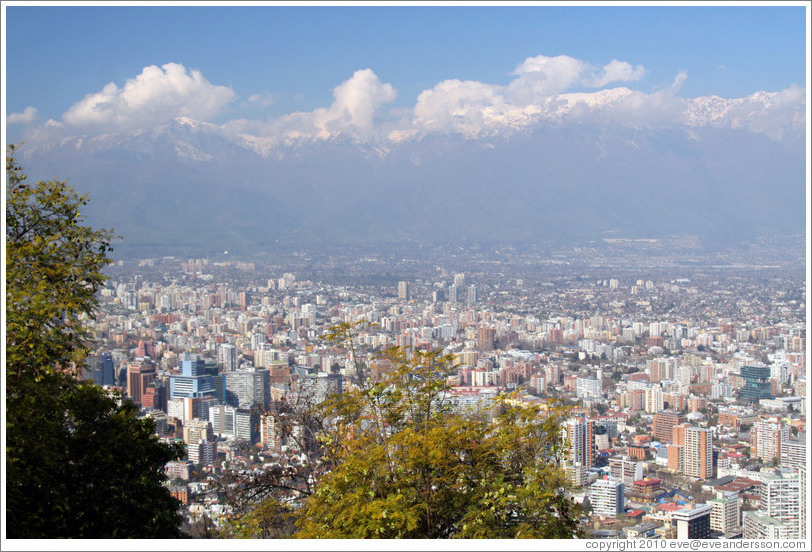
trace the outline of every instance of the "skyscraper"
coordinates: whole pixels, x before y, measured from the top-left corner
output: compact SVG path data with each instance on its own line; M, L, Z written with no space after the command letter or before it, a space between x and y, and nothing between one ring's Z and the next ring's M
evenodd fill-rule
M706 501L712 507L710 527L712 531L717 531L723 533L734 531L740 528L740 506L738 493L732 492L718 491L716 498Z
M140 405L142 402L142 396L147 386L154 378L156 374L155 367L151 360L147 357L137 358L132 362L128 363L127 368L127 395L132 398L135 403Z
M170 376L170 398L193 398L205 396L213 396L216 394L214 384L214 380L213 376L199 373L205 366L205 362L197 355L193 355L187 352L180 357L179 364L181 374Z
M468 286L467 297L467 304L472 306L476 304L478 300L477 290L477 286L473 285Z
M758 366L749 365L741 367L740 375L746 382L739 392L739 399L753 403L763 398L770 398L773 396L770 382L771 370L769 366Z
M596 458L595 451L595 426L594 421L583 418L570 418L565 423L565 431L569 446L569 452L568 456L569 462L573 465L580 465L584 467L591 467L595 465Z
M406 301L410 300L410 292L409 285L407 281L400 281L398 284L398 296L399 300Z
M237 369L238 365L238 357L239 355L237 347L228 343L222 343L218 349L218 360L223 367L223 371L232 371Z
M760 508L768 516L784 524L787 528L787 538L792 539L799 538L801 501L799 472L783 472L777 469L774 474L768 474L763 477L761 488L761 501Z
M116 385L116 377L114 363L112 355L110 352L103 352L97 357L96 365L92 372L92 377L95 381L97 385L104 386L112 386Z
M245 408L250 408L254 406L267 407L270 401L270 373L268 369L253 369L229 371L225 373L226 403L230 405Z
M704 479L708 479L713 478L712 433L710 429L694 427L687 427L685 431L684 458L684 473L689 476Z
M481 326L477 328L477 346L480 351L490 351L494 349L495 345L495 330L493 327L485 326Z
M789 439L789 429L779 417L762 416L754 422L750 430L751 456L766 461L780 460L782 455L782 443L786 443Z

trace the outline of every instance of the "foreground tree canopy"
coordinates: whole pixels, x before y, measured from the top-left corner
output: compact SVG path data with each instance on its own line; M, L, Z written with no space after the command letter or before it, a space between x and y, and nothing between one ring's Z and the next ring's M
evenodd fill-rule
M271 478L278 486L264 480L266 493L245 508L232 524L233 536L269 536L285 527L294 528L293 536L304 538L572 538L578 536L579 507L567 494L569 482L560 466L564 451L560 427L566 412L553 404L529 404L508 395L495 400L491 408L476 410L451 407L447 376L452 372L452 359L437 352L391 348L376 360L376 377L371 377L365 364L356 361L360 386L327 399L316 412L321 454L305 476L294 470ZM347 346L354 360L351 325L337 326L329 337ZM299 483L318 478L312 489L290 483L298 473ZM280 492L287 485L295 494ZM241 485L242 492L258 486Z
M6 493L6 525L8 538L54 538L179 537L178 503L163 485L163 464L180 456L182 449L158 442L152 421L136 418L138 408L130 402L118 400L96 385L77 381L71 372L82 364L89 351L89 333L85 320L94 315L97 304L96 294L105 279L101 271L109 262L111 233L82 225L80 209L88 201L58 179L29 185L11 145L6 156Z

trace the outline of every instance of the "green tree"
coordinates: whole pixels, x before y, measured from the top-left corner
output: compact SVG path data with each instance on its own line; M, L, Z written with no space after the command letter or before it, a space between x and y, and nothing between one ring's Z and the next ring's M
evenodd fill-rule
M500 397L488 411L466 411L451 406L447 399L447 377L453 370L452 359L437 352L392 348L378 362L388 367L380 378L373 380L362 362L354 358L359 373L359 386L321 404L329 424L323 434L324 458L330 469L325 471L312 494L304 499L296 521L298 538L571 538L578 535L579 507L566 495L569 483L560 465L564 449L560 431L565 411L549 404L543 406L523 402L514 395ZM351 325L340 325L329 337L347 345L354 356Z
M163 464L180 456L182 448L161 444L155 435L153 421L137 418L138 408L133 403L113 396L94 384L77 381L73 374L88 355L90 334L87 322L97 309L97 292L105 280L102 270L108 262L112 233L83 226L80 210L88 201L74 192L64 181L55 180L28 186L24 172L14 157L16 149L13 145L7 149L6 168L6 525L8 538L95 538L180 536L178 503L164 486Z

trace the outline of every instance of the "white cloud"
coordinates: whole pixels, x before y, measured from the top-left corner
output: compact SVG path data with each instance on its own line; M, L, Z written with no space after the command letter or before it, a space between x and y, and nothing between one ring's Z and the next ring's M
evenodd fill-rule
M614 58L611 62L603 67L602 71L590 78L585 79L584 84L593 87L602 87L612 82L622 82L635 81L641 79L645 73L645 69L641 64L634 67L627 62L619 61Z
M328 130L342 130L351 129L361 133L365 133L371 130L374 122L377 109L380 105L394 101L397 94L392 85L382 83L371 69L363 69L355 72L354 76L334 89L335 101L328 110L317 117L317 124L322 128Z
M35 121L37 116L37 109L29 106L30 107L26 107L22 113L13 113L8 115L7 120L7 124L29 124Z
M269 93L263 94L254 94L250 95L247 99L247 104L253 104L257 105L262 108L266 107L275 103L275 99L273 95Z
M128 80L121 89L114 83L109 83L101 91L87 96L68 110L63 116L63 121L71 126L109 131L148 127L181 116L199 119L208 119L220 113L237 96L229 87L210 84L197 70L187 70L182 64L168 63L160 67L146 66L136 78Z
M589 66L583 62L568 56L562 55L554 57L540 55L535 57L528 58L512 73L518 76L508 86L509 97L512 102L522 104L533 103L545 97L563 92L579 82L582 74Z
M460 133L468 135L475 135L485 126L487 113L501 110L505 103L497 87L474 81L445 80L433 88L422 92L418 97L414 112L414 125L424 132L447 133Z
M740 99L709 97L686 99L677 96L688 73L679 70L672 83L650 93L622 86L612 87L612 83L639 81L646 73L645 67L614 59L601 67L566 55L527 57L512 73L513 78L506 86L470 80L445 80L420 93L413 107L384 108L396 99L397 92L391 84L382 82L372 69L361 69L333 89L334 100L329 106L267 120L232 119L220 127L227 135L266 153L278 145L330 139L340 135L362 142L401 142L432 134L456 134L473 139L550 122L590 121L639 126L720 126L745 129L779 138L786 129L805 129L805 89L793 87L778 93L759 93ZM150 127L180 116L205 120L222 112L236 97L231 88L210 84L198 71L186 69L182 64L170 63L161 67L149 66L120 88L112 82L99 92L87 96L68 110L60 121L30 128L30 136L55 137L80 130L110 132ZM275 99L268 92L248 96L241 105L267 106ZM22 113L9 115L9 122L31 122L37 115L35 108L28 108Z
M368 140L377 135L379 109L381 105L394 101L397 93L391 84L381 82L375 73L370 69L357 70L352 77L333 89L334 100L330 107L317 109L310 112L296 112L283 117L265 122L242 120L232 121L223 126L226 131L233 134L251 134L285 143L303 140L326 139L341 134L349 134L360 140Z

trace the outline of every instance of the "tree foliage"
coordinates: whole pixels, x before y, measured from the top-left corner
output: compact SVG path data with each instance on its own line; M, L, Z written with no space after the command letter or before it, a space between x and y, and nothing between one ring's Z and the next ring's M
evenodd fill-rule
M284 510L287 521L295 516L296 538L568 538L578 536L579 507L567 494L569 483L560 465L564 451L560 428L567 411L552 403L527 403L515 395L500 396L489 408L467 410L451 404L447 380L453 369L452 358L435 351L391 348L375 359L378 370L374 371L357 357L353 341L354 325L340 324L326 337L345 346L358 372L358 386L323 401L316 414L322 423L319 479L309 493L301 498L298 507ZM250 520L254 531L264 512L279 521L279 502L260 501L242 519Z
M158 442L152 421L137 418L138 408L132 403L112 396L96 385L75 380L72 373L88 355L90 334L87 323L97 307L97 292L105 280L102 270L108 262L112 233L83 225L80 210L88 201L74 192L64 181L55 180L29 185L11 145L6 156L6 520L8 538L46 538L67 537L94 538L179 536L178 503L164 486L163 464L180 456L182 449Z

